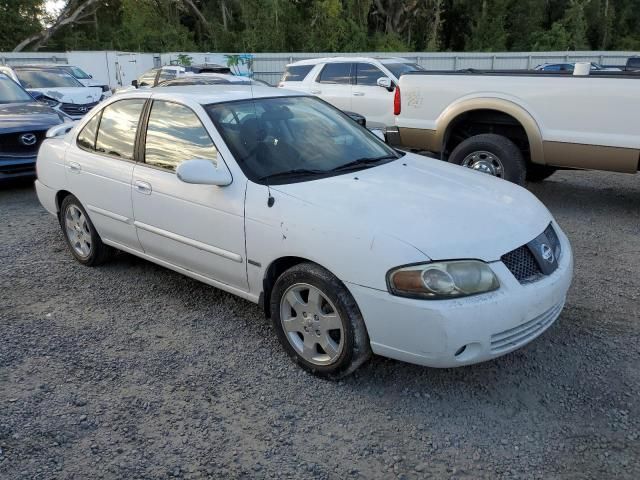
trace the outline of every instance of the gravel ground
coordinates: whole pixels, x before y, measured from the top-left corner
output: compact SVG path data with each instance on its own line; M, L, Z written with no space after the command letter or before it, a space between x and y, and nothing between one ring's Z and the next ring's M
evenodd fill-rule
M552 211L573 242L576 260L575 280L561 319L545 334L525 348L494 361L460 369L437 370L376 358L341 383L322 381L302 372L289 361L257 306L124 253L97 270L80 266L66 250L57 222L41 208L30 185L0 189L0 478L66 479L117 478L426 478L640 478L639 338L640 298L640 177L604 173L562 172L532 189Z

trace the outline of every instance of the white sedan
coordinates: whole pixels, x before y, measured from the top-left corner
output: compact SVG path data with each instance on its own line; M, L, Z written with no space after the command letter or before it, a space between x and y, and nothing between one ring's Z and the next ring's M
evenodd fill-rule
M560 315L572 277L573 262L570 243L547 209L524 188L467 169L393 149L333 107L317 98L273 88L220 86L214 89L195 86L138 91L113 97L92 111L67 134L44 141L37 160L37 194L43 206L58 218L71 253L81 263L92 267L106 260L114 249L128 252L262 305L287 353L302 367L321 376L337 378L353 371L374 353L426 366L453 367L488 360L521 347L545 331Z

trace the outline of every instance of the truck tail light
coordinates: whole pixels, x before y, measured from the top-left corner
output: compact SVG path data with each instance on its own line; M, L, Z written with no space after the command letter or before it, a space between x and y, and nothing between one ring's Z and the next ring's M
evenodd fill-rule
M396 86L395 90L394 99L394 115L399 115L401 112L401 95L399 86Z

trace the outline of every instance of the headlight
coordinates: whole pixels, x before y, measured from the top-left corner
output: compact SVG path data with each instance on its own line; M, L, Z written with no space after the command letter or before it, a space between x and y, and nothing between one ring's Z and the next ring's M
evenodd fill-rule
M398 296L427 299L444 299L468 296L492 291L499 288L499 282L492 270L486 263L476 260L460 260L420 264L411 266L401 267L390 271L387 276L387 282L390 293Z
M59 105L61 103L60 102L52 98L45 96L39 96L37 100L38 102L47 104L51 107L55 107Z

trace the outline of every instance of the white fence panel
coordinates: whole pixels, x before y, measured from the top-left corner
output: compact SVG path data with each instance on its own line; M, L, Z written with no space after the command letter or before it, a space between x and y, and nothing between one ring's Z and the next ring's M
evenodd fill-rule
M57 63L78 65L96 78L107 83L113 88L130 85L131 81L150 68L177 63L180 54L188 55L194 63L212 63L227 64L230 56L250 57L250 64L240 65L240 71L246 75L250 66L254 76L275 85L279 80L287 64L303 59L336 56L391 56L402 57L417 63L428 70L453 70L470 68L483 69L522 69L533 68L541 63L554 62L592 61L608 65L624 65L628 57L638 55L638 52L616 52L596 51L574 52L506 52L484 53L428 52L362 52L342 53L314 52L239 54L216 52L183 52L149 53L106 51L72 51L68 52L0 52L0 64Z

